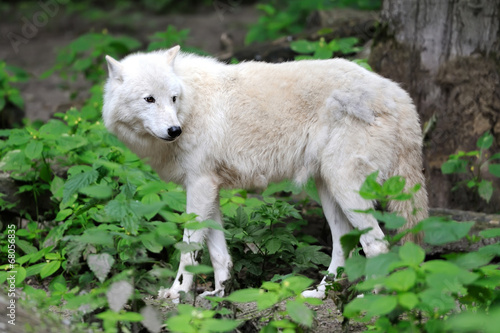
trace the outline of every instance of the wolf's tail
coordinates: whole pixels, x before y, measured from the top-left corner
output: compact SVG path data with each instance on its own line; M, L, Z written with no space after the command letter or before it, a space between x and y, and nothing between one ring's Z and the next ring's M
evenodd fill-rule
M422 136L420 126L414 126L418 123L417 115L412 104L408 104L413 110L405 115L412 115L402 121L399 128L399 133L397 155L394 168L389 176L399 175L406 179L406 191L414 187L415 185L420 184L421 188L414 196L412 200L402 201L390 201L388 207L390 211L395 212L406 219L407 223L398 232L412 228L421 220L428 216L428 198L423 171L422 154ZM404 237L402 241L412 241L418 244L422 242L422 235L410 233Z

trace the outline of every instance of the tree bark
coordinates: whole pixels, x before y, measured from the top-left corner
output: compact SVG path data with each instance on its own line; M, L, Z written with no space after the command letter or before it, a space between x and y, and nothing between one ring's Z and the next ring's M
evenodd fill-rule
M422 124L431 122L435 125L426 133L424 145L424 162L431 206L500 212L500 182L493 177L495 191L489 205L477 195L477 191L469 190L463 186L452 192L453 186L466 177L442 175L440 167L450 154L477 149L475 143L484 132L490 131L496 139L490 152L499 152L500 142L500 0L384 0L381 15L381 26L373 46L369 62L375 71L398 82L410 93L420 113Z

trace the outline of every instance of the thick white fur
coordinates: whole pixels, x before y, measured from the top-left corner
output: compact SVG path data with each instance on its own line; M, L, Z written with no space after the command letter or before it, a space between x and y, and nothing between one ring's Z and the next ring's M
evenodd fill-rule
M374 203L362 199L357 192L367 175L379 169L380 181L397 174L407 177L407 186L425 182L421 170L421 133L417 113L407 93L394 83L345 60L340 59L303 61L274 64L248 62L236 65L226 65L213 59L179 52L179 46L165 51L130 55L120 62L107 57L110 76L105 87L103 117L106 127L142 158L146 158L162 179L185 185L187 193L187 211L198 215L198 220L213 219L222 224L218 194L221 187L264 188L270 182L291 179L300 184L312 176L316 180L324 211L331 229L333 241L332 261L328 269L332 273L345 262L339 239L353 227L372 230L360 238L364 251L369 257L387 251L384 235L375 219L368 215L355 213L353 209L369 209ZM214 268L216 293L223 294L223 284L230 276L231 262L223 232L211 230L186 230L183 237L186 242L206 242ZM178 274L171 288L160 290L159 297L179 298L179 291L190 291L193 278L183 267L196 264L191 253L182 254ZM427 214L427 197L424 187L415 198L417 214L412 214L411 204L392 205L392 210L398 210L409 219L410 227ZM172 142L164 141L171 126L181 126L182 134ZM325 280L315 290L306 292L306 296L324 297ZM143 98L153 96L157 102L148 104Z

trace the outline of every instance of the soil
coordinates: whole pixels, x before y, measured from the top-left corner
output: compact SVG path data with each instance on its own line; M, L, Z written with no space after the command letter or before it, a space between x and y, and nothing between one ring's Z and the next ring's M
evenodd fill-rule
M85 91L90 85L82 79L70 84L56 75L43 80L38 77L53 66L59 49L63 47L84 33L108 30L110 34L124 34L137 38L146 45L148 41L147 37L157 31L164 31L170 23L178 29L190 29L187 46L196 47L215 55L224 51L221 47L221 35L230 34L235 49L242 46L249 24L257 21L258 13L254 6L241 6L237 1L230 5L222 5L216 1L214 6L201 9L190 14L177 14L155 15L145 12L140 14L130 13L126 18L118 17L116 12L111 11L105 19L95 20L83 18L76 14L68 12L62 5L53 10L56 14L43 16L44 9L35 5L31 8L18 8L8 12L2 12L2 23L0 27L0 59L11 65L20 67L28 72L31 77L29 82L20 84L20 89L25 102L25 117L32 121L37 120L47 121L55 112L63 112L73 105L79 106L85 97ZM331 299L327 299L322 306L313 307L317 315L314 330L319 333L342 332L342 317ZM313 233L324 245L329 244L328 236L324 236L324 219L317 218ZM23 42L16 47L12 44L13 33L22 37ZM165 302L156 303L163 313L169 312L173 309L165 306ZM349 332L364 332L364 326L351 326ZM76 90L81 91L76 100L70 98L70 92ZM256 323L254 330L244 330L249 332L258 331L257 327L262 324ZM46 21L40 22L35 20L47 17ZM34 30L28 31L30 23ZM33 26L38 22L39 27Z

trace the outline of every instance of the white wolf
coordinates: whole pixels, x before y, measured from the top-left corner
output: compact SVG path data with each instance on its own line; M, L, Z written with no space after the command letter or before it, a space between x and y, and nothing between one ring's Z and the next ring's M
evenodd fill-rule
M332 273L345 262L339 238L353 227L372 230L360 238L366 256L372 256L387 251L384 235L377 222L371 215L352 212L373 207L373 202L362 199L357 192L367 175L378 169L381 181L395 174L407 178L407 187L420 183L423 187L415 196L416 215L410 203L391 203L390 210L399 212L408 219L410 227L427 214L427 198L422 171L421 149L422 137L417 113L408 94L395 83L346 60L339 59L302 61L274 64L247 62L235 65L226 65L211 58L182 53L178 46L164 51L133 54L119 62L107 56L109 78L105 87L103 117L106 127L142 158L146 158L162 179L184 185L187 192L187 212L197 214L199 220L213 219L222 224L219 202L219 188L265 188L269 182L291 179L302 185L310 176L315 179L325 215L331 229L333 245L332 258L328 271ZM205 229L184 231L184 242L206 242L214 269L215 294L224 294L224 283L230 276L231 260L222 230ZM182 253L177 277L170 289L160 289L159 297L179 298L179 291L189 292L194 277L185 270L186 265L195 265L194 256ZM323 297L325 292L325 279L316 289L306 292L306 296Z

